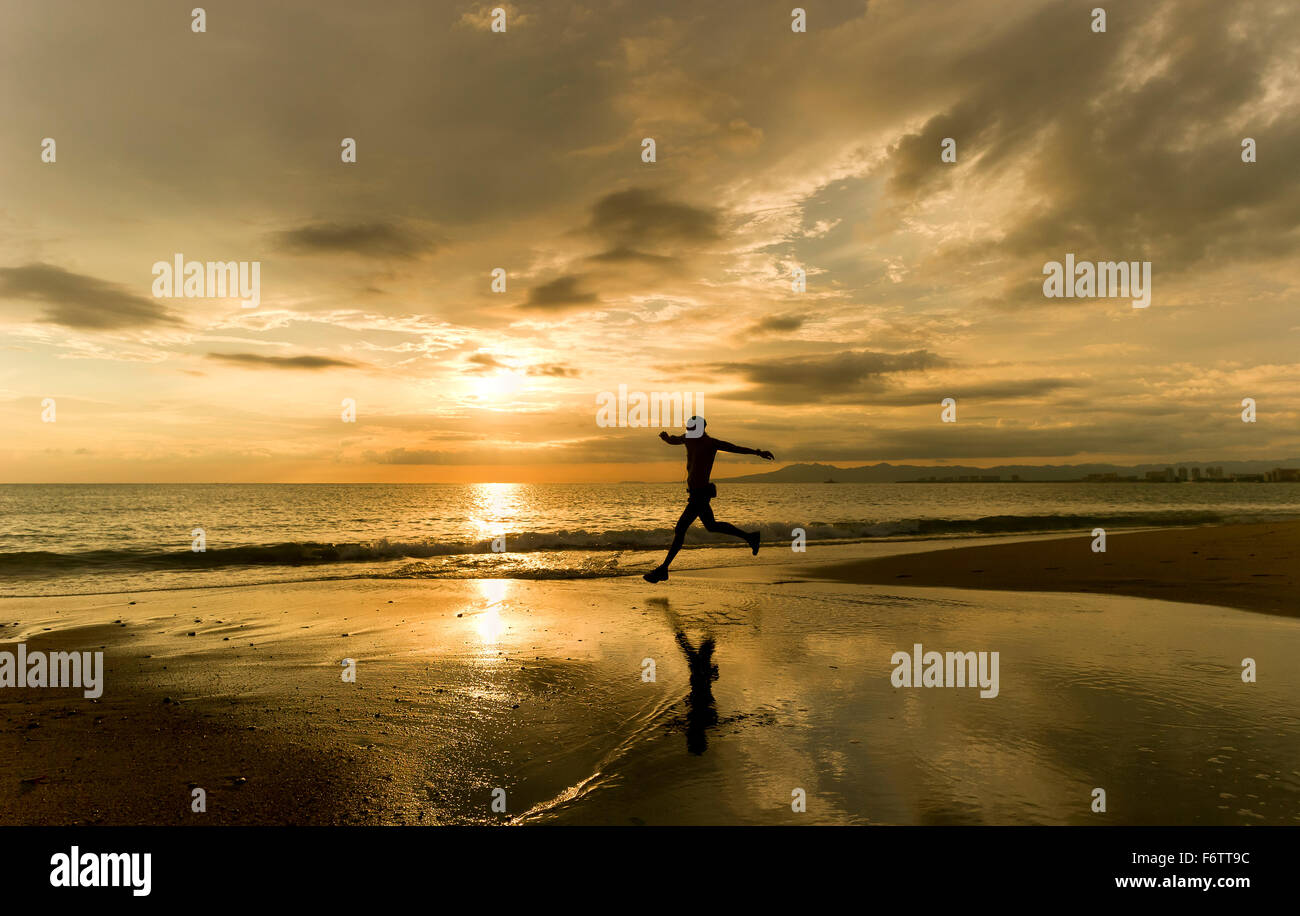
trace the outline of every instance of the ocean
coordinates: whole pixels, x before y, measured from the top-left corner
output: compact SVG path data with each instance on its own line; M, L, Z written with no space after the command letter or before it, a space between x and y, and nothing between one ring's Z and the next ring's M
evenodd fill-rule
M569 579L624 575L648 566L667 545L686 496L681 483L563 484L150 484L0 485L0 597L79 594L342 578L498 578ZM763 533L764 544L789 546L794 529L802 529L810 545L880 539L951 537L1257 521L1300 517L1300 484L987 483L983 484L722 484L713 507L718 518ZM749 551L701 551L692 562L690 548L677 561L683 566L748 561ZM734 539L709 534L696 524L686 546L735 545Z

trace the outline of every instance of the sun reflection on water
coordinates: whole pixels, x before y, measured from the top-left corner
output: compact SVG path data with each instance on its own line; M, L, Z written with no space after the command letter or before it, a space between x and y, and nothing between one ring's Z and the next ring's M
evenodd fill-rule
M522 489L520 484L510 483L486 483L473 485L471 489L471 504L469 520L475 527L478 537L487 540L501 537L507 534L518 517L522 507Z
M498 642L506 626L502 613L502 607L509 590L510 581L506 579L484 579L476 582L485 607L473 617L478 636L483 643L493 645Z

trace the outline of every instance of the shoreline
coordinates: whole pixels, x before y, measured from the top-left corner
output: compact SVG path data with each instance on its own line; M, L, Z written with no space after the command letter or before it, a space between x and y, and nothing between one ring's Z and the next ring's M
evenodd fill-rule
M58 592L0 593L0 602L49 598L83 598L214 589L279 586L318 582L385 581L479 581L498 578L514 581L578 581L629 578L654 567L664 548L657 546L645 548L619 548L446 555L455 559L515 561L517 566L481 567L476 574L452 570L446 573L431 565L428 575L392 575L361 560L342 563L229 565L223 569L266 570L262 577L209 582L202 578L159 583L152 581L135 585L118 582L102 589ZM829 538L806 541L808 551L795 558L783 554L790 546L783 541L765 541L757 559L727 539L685 545L673 567L674 572L692 572L724 568L797 564L842 565L864 558L864 552L877 557L929 552L957 546L991 546L1083 536L1083 528L1061 528L1057 529L897 534L869 537ZM573 553L603 558L604 567L551 571L535 566L538 561ZM1178 530L1199 527L1235 527L1248 523L1199 524L1181 522L1169 525L1146 524L1110 529L1117 533ZM320 569L320 575L279 578L272 576L278 570ZM408 558L395 558L387 563L395 568L413 561ZM366 566L364 570L350 572L339 568L348 565ZM169 578L192 572L168 572ZM627 572L622 563L636 572Z

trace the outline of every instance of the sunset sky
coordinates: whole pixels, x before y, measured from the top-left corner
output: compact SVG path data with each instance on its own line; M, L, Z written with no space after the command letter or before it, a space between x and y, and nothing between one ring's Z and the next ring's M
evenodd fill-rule
M205 34L191 32L190 3L6 0L0 21L0 481L429 481L681 479L680 456L645 429L599 428L594 417L600 391L702 391L710 433L796 461L996 464L1284 459L1300 456L1300 3L1276 1L885 0L807 3L807 33L791 32L791 2L577 2L496 3L211 2ZM1082 260L1152 261L1152 306L1135 310L1128 299L1044 299L1042 265L1070 253ZM154 298L152 266L179 253L192 260L261 262L261 305L247 310L234 299ZM719 466L721 476L773 468L738 456ZM958 423L940 423L942 398L957 398ZM1259 422L1241 423L1241 398L1257 399ZM507 9L507 32L489 31L494 6ZM339 161L344 137L357 139L357 163ZM958 162L939 161L944 137L956 139ZM1242 163L1242 138L1256 139L1258 162ZM341 422L342 399L356 399L357 423ZM792 268L807 270L807 292L791 291ZM1092 32L1093 7L1107 9L1107 32ZM57 141L57 162L40 161L45 137ZM507 270L507 292L490 290L495 267ZM41 422L43 399L56 400L57 422ZM656 139L657 162L641 161L645 137Z

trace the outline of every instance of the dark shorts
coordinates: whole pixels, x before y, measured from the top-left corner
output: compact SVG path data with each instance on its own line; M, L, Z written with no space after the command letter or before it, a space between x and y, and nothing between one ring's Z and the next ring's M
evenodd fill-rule
M688 488L688 503L697 504L706 504L713 498L717 497L717 488L715 484L710 483L706 487L694 488Z

